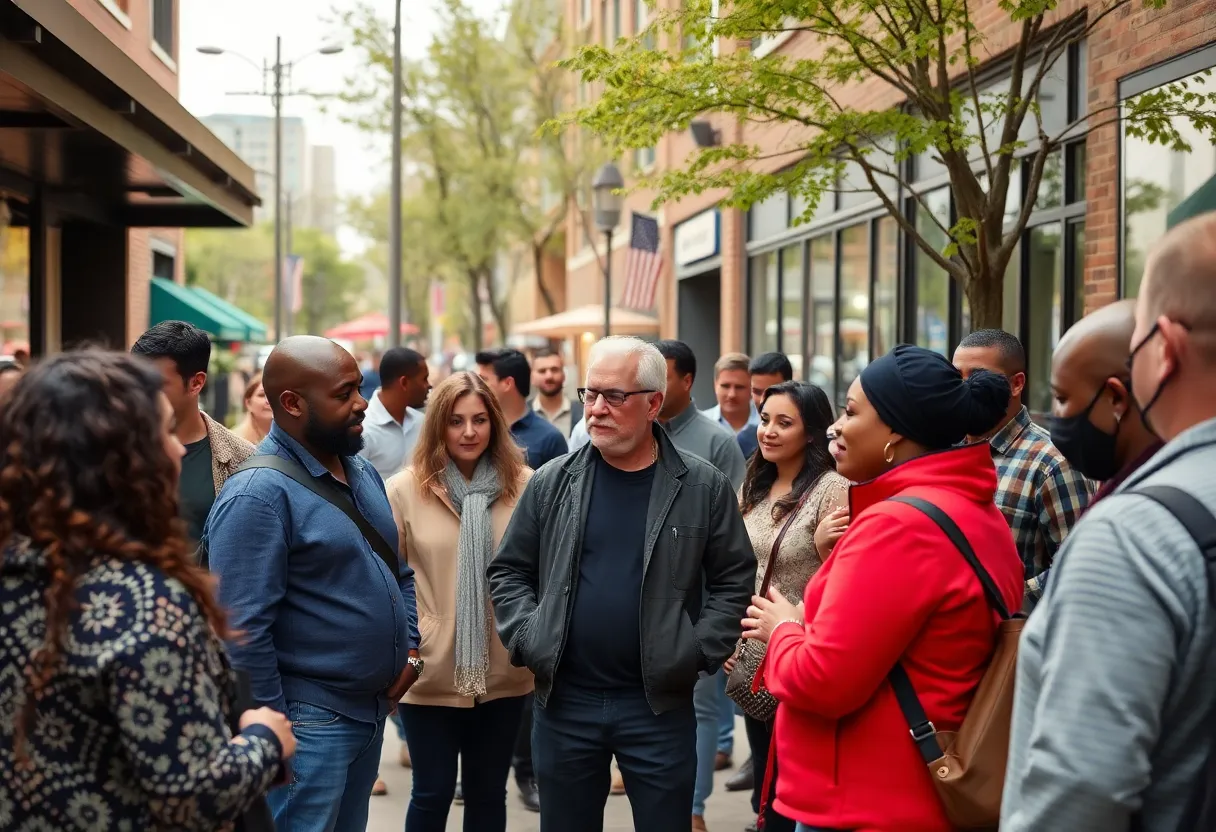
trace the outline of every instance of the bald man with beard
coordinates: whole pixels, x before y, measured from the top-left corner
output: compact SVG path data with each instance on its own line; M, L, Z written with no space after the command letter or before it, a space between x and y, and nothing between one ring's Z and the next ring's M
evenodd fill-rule
M1040 606L1029 619L1020 639L1014 707L1000 827L1003 832L1140 830L1146 832L1216 829L1212 806L1203 809L1214 775L1216 688L1216 607L1213 602L1210 558L1168 503L1193 499L1206 527L1216 524L1216 348L1216 212L1180 224L1163 237L1148 258L1130 335L1124 319L1120 332L1130 360L1121 376L1104 378L1090 416L1099 430L1111 431L1118 411L1123 460L1134 460L1132 421L1166 443L1087 512L1065 541ZM1084 410L1095 396L1093 379L1119 367L1095 345L1093 334L1070 345L1092 350L1089 388L1079 383L1061 391ZM1079 376L1085 360L1068 360ZM1111 310L1112 323L1125 311Z
M366 828L369 795L376 780L385 719L422 671L413 572L398 556L398 532L380 475L368 460L358 456L367 402L359 392L362 375L353 356L329 339L300 335L281 341L266 361L262 381L275 418L259 452L226 482L207 520L204 539L232 629L240 635L228 643L233 666L249 673L255 702L288 714L297 740L292 785L272 791L268 798L277 828L286 832L342 832ZM366 534L347 512L352 507L370 527Z

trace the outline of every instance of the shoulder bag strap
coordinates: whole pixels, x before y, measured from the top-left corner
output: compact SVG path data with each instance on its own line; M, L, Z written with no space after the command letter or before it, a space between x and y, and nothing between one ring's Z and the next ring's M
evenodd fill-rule
M766 597L770 586L774 567L779 551L782 542L793 521L804 506L814 487L813 486L804 493L795 506L786 517L774 540L765 569L759 593L760 597Z
M399 579L398 555L396 551L358 510L353 501L348 499L333 486L313 476L300 464L272 454L252 456L239 466L235 473L256 468L264 468L276 471L296 482L340 510L353 522L369 544L389 569L390 573Z
M910 733L925 763L929 764L940 758L943 752L937 739L935 727L928 717L902 664L897 662L888 676L898 703L909 726ZM1011 617L990 574L984 569L962 531L946 513L934 504L921 498L909 496L901 496L890 499L913 507L925 514L942 530L970 565L980 582L988 602L998 613L1003 621Z

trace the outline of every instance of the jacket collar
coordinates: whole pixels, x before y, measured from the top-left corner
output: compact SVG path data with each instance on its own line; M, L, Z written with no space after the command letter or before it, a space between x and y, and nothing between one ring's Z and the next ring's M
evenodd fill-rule
M571 400L567 397L563 396L561 400L562 404L558 411L553 418L559 418L571 412L572 406ZM530 400L530 406L532 411L539 414L544 414L543 406L539 394Z
M671 434L677 434L682 431L685 427L701 415L696 406L695 401L690 399L689 405L679 414L667 422L665 428Z
M378 425L396 425L398 424L394 418L380 400L380 389L377 389L368 400L368 405L366 413L366 421ZM408 410L406 418L408 419Z
M222 432L227 430L204 411L200 411L206 428L208 441L211 447L213 459L218 463L226 466L231 464L235 461L233 455L233 443L224 441Z
M1119 493L1133 488L1151 475L1163 469L1184 455L1200 448L1216 445L1216 419L1210 419L1188 429L1166 444L1146 461L1140 468L1132 473L1114 493Z
M993 436L989 442L992 449L1003 455L1008 454L1016 442L1031 424L1028 410L1024 405L1014 417Z
M965 499L981 503L994 501L997 487L997 474L988 443L979 442L926 454L896 466L872 480L854 485L850 488L850 505L853 517L875 504L911 488L928 487L939 488L954 492Z
M659 444L658 465L666 471L670 476L678 478L683 476L688 470L678 450L663 427L656 420L652 425L652 434ZM569 474L581 474L600 456L599 452L589 440L576 452L568 455L563 463L563 467Z
M277 422L273 422L267 437L272 440L281 448L303 465L312 477L332 476L326 467L322 464L298 442L278 426Z

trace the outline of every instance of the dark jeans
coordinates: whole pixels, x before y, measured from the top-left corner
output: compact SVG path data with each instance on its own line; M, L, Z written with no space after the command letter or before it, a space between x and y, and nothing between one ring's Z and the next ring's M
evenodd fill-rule
M744 715L746 732L753 760L754 783L751 803L753 811L759 813L761 805L764 801L763 789L772 740L772 724L759 721ZM777 771L774 759L774 770L765 811L765 832L795 832L795 822L779 814L771 804L776 793Z
M696 770L696 719L691 700L684 706L657 716L652 712L643 691L598 691L563 685L554 690L547 707L534 709L533 749L541 806L541 832L603 832L605 804L610 790L610 764L614 755L622 774L633 813L635 832L689 832Z
M444 832L457 781L457 762L461 760L460 778L465 802L463 826L465 832L506 832L506 787L514 742L525 697L510 697L479 704L471 708L446 707L403 704L399 708L412 758L412 794L405 821L405 832Z
M532 738L534 695L530 693L525 696L523 710L516 739L512 762L517 782L529 780L535 777L532 755Z

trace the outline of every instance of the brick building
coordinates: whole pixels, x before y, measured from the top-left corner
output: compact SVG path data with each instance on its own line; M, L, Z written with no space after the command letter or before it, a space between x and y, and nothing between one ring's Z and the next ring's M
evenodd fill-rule
M182 227L233 227L249 225L257 200L253 172L177 102L178 0L0 0L0 195L4 259L0 261L0 322L7 343L26 339L35 354L51 352L80 341L99 341L124 348L148 325L152 278L182 281Z
M721 194L706 193L660 209L665 266L657 303L661 335L688 340L705 363L722 352L778 349L790 355L800 376L821 384L838 400L866 362L903 340L949 353L970 325L961 289L905 239L876 197L843 191L823 199L813 222L794 227L789 220L803 211L781 195L744 211L717 208ZM1126 137L1118 124L1108 124L1073 143L1052 159L1033 214L1005 280L1005 327L1021 335L1030 359L1028 403L1036 412L1049 409L1048 375L1051 352L1061 333L1086 311L1137 291L1146 248L1178 217L1216 204L1216 150L1206 141L1193 141L1191 153L1175 152ZM1159 12L1132 3L1102 21L1088 39L1059 61L1043 85L1042 112L1049 129L1173 81L1193 77L1216 65L1216 1L1172 0ZM642 0L567 0L567 15L576 40L610 42L618 35L630 35L646 22L647 8ZM945 172L929 158L920 158L903 172L922 198L919 206L907 191L897 195L912 221L927 232L932 226L927 210L949 222L952 208ZM603 283L597 255L572 225L567 237L567 305L602 303ZM695 146L687 134L669 134L652 150L637 153L621 165L624 171L679 164ZM1017 35L995 3L972 3L990 55L1006 53ZM805 33L787 33L748 44L719 43L719 50L741 48L807 58L815 46ZM724 143L742 141L777 150L778 132L714 118ZM622 275L628 244L629 211L650 212L650 193L631 194L612 252L614 274ZM897 105L901 98L879 82L849 91L850 101L858 109ZM999 57L984 69L992 89L1007 81ZM705 373L695 391L701 400L712 400L710 380ZM1085 0L1061 0L1059 16L1077 9ZM619 302L622 280L614 280L614 296ZM593 93L580 85L578 101ZM1021 177L1012 186L1020 197Z

